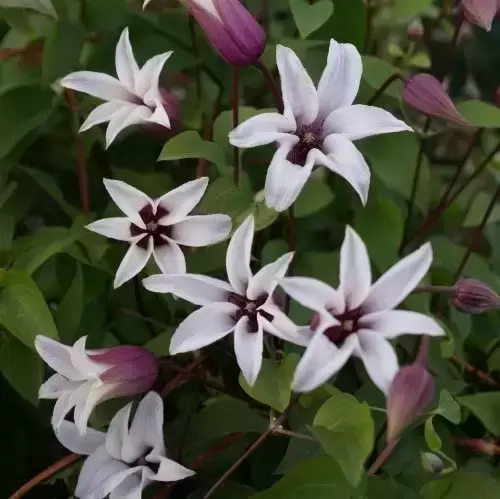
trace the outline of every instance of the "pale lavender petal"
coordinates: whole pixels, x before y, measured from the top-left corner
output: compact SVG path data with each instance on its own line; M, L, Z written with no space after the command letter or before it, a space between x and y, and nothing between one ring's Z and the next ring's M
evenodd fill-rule
M354 45L350 44L341 44L331 39L326 67L318 85L318 90L319 112L324 117L328 116L333 110L351 105L357 95L361 79L362 69L362 62L360 54Z
M108 148L111 144L122 131L130 126L142 124L149 124L153 113L150 108L142 105L130 104L125 106L114 114L106 130L106 148Z
M127 218L117 217L119 218L110 218L98 220L86 226L87 229L104 236L110 238L123 241L129 241L134 238L131 233L131 221Z
M110 101L112 102L107 102L98 106L89 114L87 118L81 126L78 132L83 132L87 130L96 125L108 122L114 117L117 112L118 112L126 106L128 108L129 103L121 101Z
M115 277L114 284L115 289L134 277L145 267L153 251L153 238L148 235L148 248L144 249L136 244L132 244L127 252L118 269Z
M211 245L219 242L225 239L230 233L232 224L230 216L215 214L213 215L205 215L189 216L172 226L171 238L181 245L192 247L201 247Z
M332 112L324 122L323 127L326 136L332 134L339 134L352 141L376 135L405 131L413 132L413 129L405 123L395 117L387 111L381 108L363 105L354 105L338 109Z
M38 334L35 339L35 348L42 359L54 370L70 380L78 381L86 378L73 366L71 359L71 347L58 342L50 338Z
M251 328L248 317L244 315L236 325L234 332L234 345L237 363L241 370L243 376L249 385L253 386L256 381L262 365L263 341L263 331L262 324L259 316L257 321L258 327L256 331Z
M106 437L106 433L92 429L88 429L85 436L82 436L74 423L64 420L55 431L55 435L61 444L73 453L84 455L89 455L93 453L101 446L105 443Z
M239 310L236 306L229 303L218 303L205 306L189 315L179 326L173 335L170 346L170 353L173 355L199 349L215 342L226 336L234 330L236 323L234 319L235 314Z
M120 81L131 93L135 93L135 83L139 70L138 66L133 53L129 37L129 31L127 26L122 32L116 47L115 56L115 62L117 74Z
M272 295L279 281L286 275L289 266L295 253L291 252L280 257L274 262L264 266L257 273L250 281L247 292L247 297L251 300L255 300L263 294Z
M128 102L135 102L136 98L119 80L106 74L89 71L79 71L68 75L59 82L62 87L82 92L106 101L114 101L118 100Z
M153 255L156 262L161 271L165 274L182 274L186 272L186 263L184 254L178 244L171 239L165 238L168 241L160 246L156 245L153 249Z
M251 252L253 241L255 224L253 215L249 215L235 231L228 245L226 256L226 268L229 281L236 292L242 295L246 296L247 287L252 277L250 266Z

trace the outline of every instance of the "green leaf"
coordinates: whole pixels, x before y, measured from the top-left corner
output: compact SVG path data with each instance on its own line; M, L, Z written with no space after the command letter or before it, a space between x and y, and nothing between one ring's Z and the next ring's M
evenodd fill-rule
M365 156L369 162L372 170L372 174L378 178L391 190L396 192L405 198L409 199L412 187L412 180L415 168L415 162L408 159L417 157L419 147L417 134L404 132L393 134L381 135L363 140L357 143L360 150ZM425 213L429 202L431 184L430 167L425 159L421 168L420 182L415 201L417 206Z
M224 152L216 143L203 140L197 131L186 131L175 136L168 140L161 152L158 161L168 161L192 158L202 158L219 166L224 166L226 162Z
M294 212L296 218L306 217L315 213L326 207L335 198L331 188L321 179L313 177L308 180L294 204Z
M52 113L54 95L50 90L41 88L38 84L30 84L11 88L7 88L0 92L0 108L2 111L0 114L0 136L2 139L0 142L0 158L3 158L10 153L15 146L30 133L36 130L46 123Z
M19 340L33 350L36 335L43 335L57 340L59 338L57 329L50 311L41 292L29 274L23 271L10 270L1 276L0 285L0 323L7 329Z
M53 199L62 210L65 213L72 219L78 214L78 210L68 203L67 203L63 194L55 179L51 176L43 172L26 166L19 167L19 169L26 174L44 191Z
M364 469L365 461L372 451L374 443L374 425L368 405L357 401L351 394L339 393L326 401L318 411L315 417L312 430L325 449L337 462L351 484L355 486L359 483Z
M232 176L225 175L218 178L209 184L205 195L199 205L198 210L201 213L224 213L234 218L246 211L250 205L253 205L253 198L252 187L247 175L242 175L239 187L235 186Z
M433 0L394 0L392 3L392 13L393 17L399 20L403 20L408 21L412 19L433 4Z
M500 392L484 392L475 394L461 396L456 398L459 404L469 409L483 424L487 430L496 436L500 435Z
M0 0L0 7L6 7L26 9L30 9L52 17L57 19L57 15L51 0Z
M4 337L0 339L0 371L10 384L19 394L22 397L34 405L38 405L38 391L43 380L44 365L42 360L37 353L23 344L14 337L3 335Z
M484 192L480 192L475 197L470 207L463 225L466 227L475 227L480 225L491 201L491 195ZM496 223L496 222L500 221L500 206L496 205L493 209L486 223L487 225Z
M500 482L492 477L490 474L483 474L475 472L462 471L458 471L448 476L431 482L425 487L423 495L424 499L468 499L472 498L479 499L492 499L500 496Z
M280 480L269 489L251 496L252 499L350 499L353 489L347 481L337 463L332 459L328 457L321 457L308 460L301 463L292 469Z
M425 69L430 68L432 64L431 60L429 56L426 52L419 52L411 58L410 63L412 66Z
M375 91L383 85L388 78L395 74L399 74L400 70L388 62L375 56L367 55L362 56L363 69L362 80ZM402 94L403 88L403 83L400 81L395 81L385 90L384 95L390 96L398 99Z
M456 106L459 111L471 125L479 127L490 128L500 128L500 108L479 100L468 100L460 103Z
M231 433L243 432L247 433L251 432L260 433L264 432L268 426L268 421L251 409L245 402L226 396L221 396L208 401L205 407L193 416L189 434L189 441L198 444L200 440L207 441L221 438Z
M438 406L434 412L440 415L445 418L449 421L455 424L459 424L461 420L461 410L459 404L447 390L441 390L439 399Z
M63 252L77 240L82 232L77 229L68 229L60 227L45 227L40 229L29 238L27 246L20 256L14 261L13 268L26 270L30 275L34 272L49 259L56 254Z
M332 0L317 0L313 3L309 3L305 0L289 0L290 8L299 33L302 39L306 39L309 35L317 30L327 22L334 12L334 6Z
M65 343L71 344L78 338L76 338L84 310L84 283L81 265L77 262L74 276L70 285L55 314L56 324L61 336Z
M283 474L287 473L291 469L298 465L302 461L316 457L324 457L326 454L322 446L316 441L308 440L298 437L291 437L289 443L286 453L277 470L276 473Z
M390 199L370 199L365 209L359 211L354 222L354 227L366 245L371 259L381 272L387 270L398 258L399 247L403 238L404 220L400 209L396 203ZM380 237L380 227L384 227L384 237Z
M253 387L250 387L240 372L239 382L244 391L252 398L281 412L285 410L289 404L291 392L291 384L293 376L298 360L298 356L291 354L286 357L281 363L267 359L263 359L262 367L258 377Z
M442 442L434 427L433 422L433 415L426 421L424 428L424 434L426 442L430 450L436 453L440 453L442 446Z
M158 357L170 355L170 342L176 328L172 327L167 329L152 339L147 342L144 347L149 350L153 353Z
M42 77L45 83L51 83L60 78L68 74L77 67L84 44L85 40L85 31L81 25L67 21L61 21L55 24L54 31L47 39L44 45L42 68Z

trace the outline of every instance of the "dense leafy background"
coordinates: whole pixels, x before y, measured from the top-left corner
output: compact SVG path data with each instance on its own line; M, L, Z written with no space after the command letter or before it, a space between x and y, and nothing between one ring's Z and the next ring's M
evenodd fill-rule
M51 403L39 402L36 395L46 371L32 344L37 333L70 343L87 334L91 348L117 344L144 344L159 356L166 356L172 331L193 307L183 301L149 293L130 282L114 292L113 275L126 248L83 229L90 220L116 212L102 186L102 177L121 178L154 196L195 177L204 168L212 181L199 211L229 213L236 224L253 211L259 230L253 256L257 266L270 261L288 249L288 220L262 204L264 179L272 148L259 148L242 153L244 174L239 189L233 185L231 170L232 152L226 136L231 126L231 70L198 33L193 47L186 10L170 0L158 0L144 13L138 0L0 0L0 470L0 497L8 497L17 487L67 453L54 438L50 427ZM337 378L335 387L323 388L303 398L289 420L290 429L311 439L277 435L269 438L215 496L222 498L437 498L499 497L500 475L497 458L457 445L458 440L500 438L500 391L450 360L454 356L500 378L499 317L495 311L475 318L444 307L448 338L431 344L430 368L439 386L428 415L417 420L375 478L363 471L385 444L384 429L384 399L356 363L348 365ZM276 0L246 0L247 7L262 20L270 37L263 61L273 69L276 43L292 46L316 80L324 67L330 37L355 44L363 54L364 72L358 102L365 103L391 74L429 70L439 75L445 65L453 26L432 0L369 1L370 9L360 0ZM296 272L337 284L338 252L346 223L353 225L368 245L376 274L385 270L399 258L419 144L419 135L406 133L370 138L359 143L374 173L366 210L343 181L318 169L296 203ZM198 478L177 486L170 497L198 499L269 423L270 411L284 411L290 396L290 382L298 353L288 349L281 365L269 358L254 389L239 380L236 364L220 344L206 349L207 360L194 378L166 398L166 436L171 451L187 465L230 434L239 433L232 443L200 464ZM56 80L79 67L114 74L114 49L122 28L128 26L139 63L160 52L175 50L161 81L182 96L182 132L170 139L138 129L104 150L103 129L95 128L77 137L77 128L97 101L80 94L74 110ZM458 101L473 100L458 106L474 126L465 130L435 128L439 133L427 142L415 207L406 229L411 235L421 224L455 172L477 125L487 128L464 168L470 174L496 145L500 114L493 101L500 80L499 47L500 29L497 21L491 34L474 27L473 36L458 43L449 90ZM449 208L430 233L436 259L428 282L449 284L499 182L497 160L493 161ZM464 272L499 290L500 253L499 238L500 210L496 207ZM274 105L261 74L251 67L241 70L241 119ZM188 253L189 271L223 276L225 243ZM36 488L29 497L67 498L75 482L78 464ZM401 103L402 84L395 83L377 103L402 115L419 129L424 121ZM449 473L442 478L425 470L419 456L428 450L441 456ZM92 215L82 213L77 171L84 157ZM123 400L101 405L91 422L104 427ZM439 304L424 293L407 300L413 310L435 311ZM401 363L412 360L416 344L414 337L397 342ZM409 41L406 29L415 18L422 20L426 35ZM309 319L307 312L294 304L291 314L299 323ZM173 374L165 371L158 383L167 385ZM367 17L372 15L370 36L367 41ZM189 363L190 355L177 358L178 363ZM146 273L157 272L152 263Z

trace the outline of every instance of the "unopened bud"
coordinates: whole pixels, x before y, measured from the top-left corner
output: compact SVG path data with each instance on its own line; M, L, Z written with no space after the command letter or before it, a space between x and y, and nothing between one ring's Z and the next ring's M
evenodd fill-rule
M468 126L468 122L465 119L458 111L442 85L434 76L424 73L420 73L408 79L404 87L403 98L409 105L427 115L439 118L455 125L462 126Z
M225 61L233 65L250 65L256 63L264 51L266 43L266 35L262 27L244 6L237 0L180 0L204 30L211 44Z
M387 417L388 421L387 434L387 438L388 442L395 440L411 421L416 417L423 412L434 396L434 380L426 368L418 364L411 364L401 368L394 378L390 387L387 400Z
M443 470L445 466L441 458L435 454L428 452L421 452L421 460L423 468L427 471L434 474L440 474Z
M90 359L97 364L108 366L108 369L103 372L100 376L101 381L106 384L113 384L115 387L113 392L113 396L119 396L134 395L146 392L152 388L158 376L158 365L157 360L153 353L143 347L135 346L118 346L96 350L91 350L87 352Z
M408 26L407 31L408 37L415 40L420 40L424 35L424 29L422 23L419 19L416 19Z
M465 17L472 23L488 31L491 31L492 23L497 11L497 0L462 0L462 6Z
M473 279L461 279L455 284L451 298L451 302L456 309L464 313L471 314L480 314L492 309L500 308L500 296L479 280Z

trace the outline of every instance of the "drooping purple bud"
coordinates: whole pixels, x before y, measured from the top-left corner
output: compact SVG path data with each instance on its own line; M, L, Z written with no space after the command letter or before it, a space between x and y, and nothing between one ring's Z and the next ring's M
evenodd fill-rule
M500 308L500 296L479 280L466 278L460 280L454 285L451 297L451 302L456 309L464 313L471 314L480 314L492 309Z
M472 23L490 32L492 26L493 20L496 14L498 6L497 5L497 0L462 0L462 6L465 17Z
M434 395L434 380L426 368L421 365L415 363L401 368L394 378L390 387L387 400L387 416L388 420L387 437L388 442L395 440L408 424L423 411L431 401Z
M411 77L406 81L403 94L403 98L409 105L427 115L439 118L458 126L468 126L469 124L465 119L458 111L442 85L434 76L425 73L421 73Z
M156 357L149 351L144 348L137 346L119 346L98 350L88 351L88 355L90 359L98 364L109 366L110 367L99 376L103 383L116 383L116 390L113 396L122 396L139 394L150 390L156 381L158 374L158 365Z
M264 51L266 43L266 36L264 30L239 0L181 0L205 32L211 44L225 61L233 65L250 65L256 63Z

